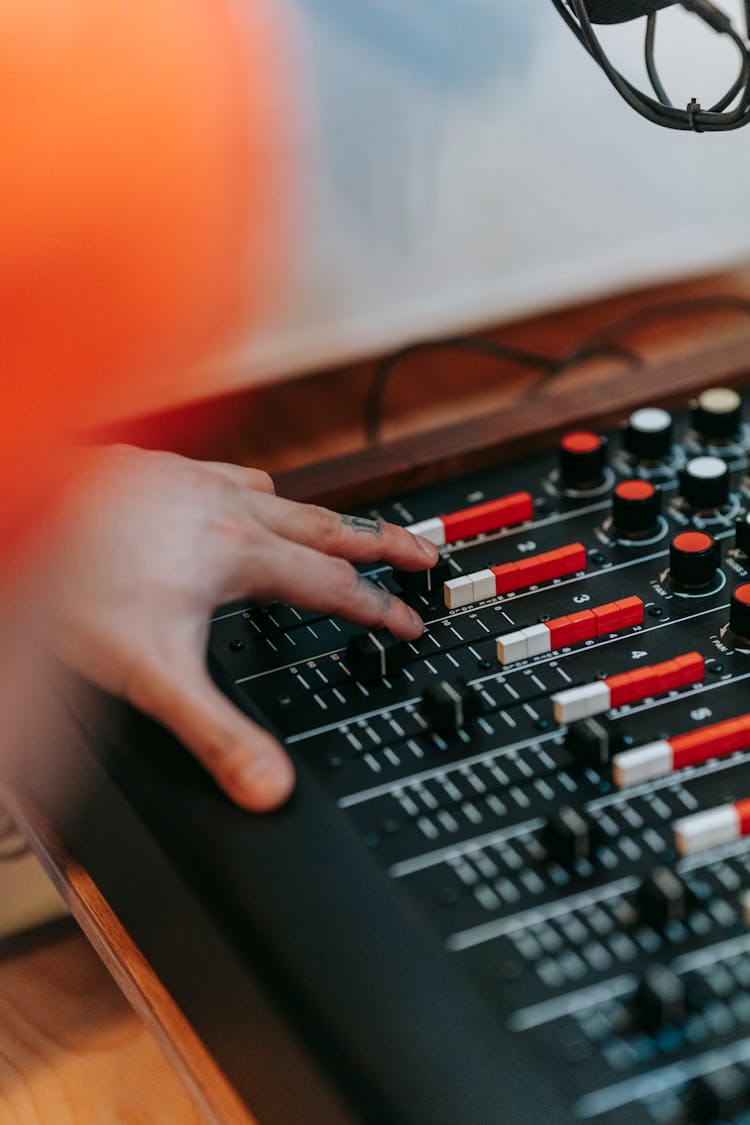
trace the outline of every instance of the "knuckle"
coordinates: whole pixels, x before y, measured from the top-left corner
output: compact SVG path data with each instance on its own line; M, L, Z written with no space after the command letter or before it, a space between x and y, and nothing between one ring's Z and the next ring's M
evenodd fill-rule
M362 590L367 596L369 613L374 624L383 625L388 621L396 603L396 599L382 587L365 578L360 578L359 583Z
M338 540L340 531L340 521L337 515L324 507L312 505L309 509L309 514L314 526L316 536L321 547L330 547Z
M373 625L380 627L384 627L390 622L392 614L390 606L387 606L382 603L376 603L372 616L373 620Z
M334 563L331 572L331 578L334 588L337 592L337 601L344 606L350 605L360 599L362 592L362 580L356 569L342 559Z
M211 512L210 522L214 529L233 545L243 551L249 551L268 548L272 543L273 535L265 525L251 512L246 511L240 504L229 507L224 511Z

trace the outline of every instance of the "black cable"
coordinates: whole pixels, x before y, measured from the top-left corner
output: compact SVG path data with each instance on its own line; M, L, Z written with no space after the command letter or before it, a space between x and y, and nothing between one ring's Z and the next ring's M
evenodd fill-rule
M647 22L644 51L646 68L653 89L660 101L665 105L671 107L672 103L661 81L655 59L655 40L657 17L656 12L648 15Z
M680 0L683 6L692 11L717 32L728 35L739 49L742 58L741 85L745 87L745 98L735 110L723 114L712 108L705 112L694 98L687 111L666 105L649 97L631 83L611 64L589 19L584 0L569 0L579 24L588 49L622 97L639 113L654 123L676 129L699 131L718 131L748 123L747 108L750 103L750 56L743 42L733 29L727 17L706 0ZM723 22L717 21L719 16L723 16Z
M376 366L366 399L365 429L368 444L379 441L385 395L391 374L406 357L427 350L445 348L470 352L501 360L510 361L537 371L540 376L528 393L534 398L550 382L593 358L609 356L621 359L633 365L641 365L646 361L639 353L619 342L618 338L657 323L691 315L725 311L736 311L750 316L750 299L730 294L707 297L683 298L654 304L625 315L586 337L575 347L557 358L494 342L476 336L464 335L413 343L385 356Z
M557 362L554 358L507 345L497 344L480 337L468 335L460 335L437 340L429 340L410 344L386 356L377 364L367 396L365 411L365 430L368 443L374 443L379 439L383 404L388 382L393 371L404 359L416 353L430 349L443 349L466 351L496 359L508 361L544 373L554 373Z
M532 390L560 374L593 358L608 356L622 359L634 365L642 364L643 358L630 349L611 341L588 343L561 358L550 357L511 346L495 343L482 337L465 335L425 341L410 344L388 355L378 362L367 395L365 411L365 431L368 445L379 441L385 395L390 378L395 368L408 356L427 350L446 348L470 352L498 360L509 361L539 372L540 377Z
M610 62L595 32L587 13L584 0L552 0L556 9L583 47L599 65L620 95L639 114L654 123L671 129L699 131L725 131L741 127L750 122L750 51L733 27L728 16L708 0L679 0L683 7L693 12L717 33L728 35L740 53L741 65L738 77L724 96L708 110L704 110L694 98L685 110L677 108L667 102L653 99L628 81ZM727 107L739 97L737 105L731 111Z

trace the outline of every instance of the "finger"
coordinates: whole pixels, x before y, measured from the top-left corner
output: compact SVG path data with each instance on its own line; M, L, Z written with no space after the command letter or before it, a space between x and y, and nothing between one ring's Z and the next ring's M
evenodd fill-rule
M275 485L269 474L262 470L223 462L203 461L198 463L239 485L252 491L271 495L275 495Z
M330 557L303 545L271 535L260 551L255 545L246 562L245 584L235 597L265 598L271 597L299 607L341 616L354 623L374 628L387 628L399 639L414 640L424 632L424 623L418 614L397 597L358 573L351 564L340 558Z
M294 772L291 763L279 744L271 735L241 713L215 686L199 660L180 658L179 662L170 662L169 671L164 672L164 662L139 662L137 672L127 685L126 694L129 702L171 730L204 766L224 792L239 806L252 812L265 812L276 808L287 800L294 788Z
M252 498L253 514L278 535L329 555L334 555L359 563L384 561L400 569L419 570L434 566L439 558L438 548L424 538L412 534L404 528L383 521L336 513L325 508L296 502L277 497L258 496Z

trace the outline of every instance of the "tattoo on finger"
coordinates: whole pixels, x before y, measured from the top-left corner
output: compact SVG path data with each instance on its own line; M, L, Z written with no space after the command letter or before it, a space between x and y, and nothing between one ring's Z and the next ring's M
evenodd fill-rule
M383 531L383 525L381 521L361 517L343 514L339 517L343 524L358 533L370 534L376 537L382 537Z

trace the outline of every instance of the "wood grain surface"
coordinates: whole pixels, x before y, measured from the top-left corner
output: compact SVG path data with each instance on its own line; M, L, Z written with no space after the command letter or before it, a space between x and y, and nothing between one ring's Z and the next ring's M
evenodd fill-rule
M144 1024L133 1012L83 935L72 931L68 936L0 963L0 1122L4 1125L201 1125L205 1120Z
M179 1083L178 1075L192 1095L191 1107L196 1120L224 1125L255 1125L254 1120L189 1023L136 946L89 875L69 854L45 817L31 800L16 790L2 788L3 803L28 841L90 943L122 992L134 1009L130 1014L131 1026L145 1030L146 1025L159 1042L173 1068L169 1079ZM131 1077L125 1056L119 1070L114 1066L116 1088L108 1094L106 1083L101 1088L102 1114L110 1112L110 1103L129 1090ZM111 1119L148 1123L152 1121L181 1122L182 1118L137 1116ZM101 1119L95 1116L70 1119L77 1125L97 1125ZM40 1117L40 1125L59 1125L56 1116ZM139 1091L144 1103L143 1112L150 1112L144 1088ZM160 1061L162 1073L169 1065L162 1055ZM31 1069L28 1079L36 1089L36 1079ZM79 1009L82 1020L88 1008L86 1004ZM124 998L117 996L122 1010L126 1007ZM65 965L60 965L60 975L65 976ZM159 1091L158 1081L152 1090ZM6 1124L0 1114L0 1125Z

